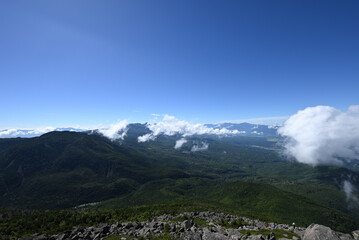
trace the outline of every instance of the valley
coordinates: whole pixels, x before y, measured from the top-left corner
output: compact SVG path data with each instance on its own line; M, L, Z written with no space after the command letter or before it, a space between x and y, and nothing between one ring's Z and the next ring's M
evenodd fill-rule
M83 211L112 211L142 206L187 206L196 211L214 209L252 218L289 224L294 221L304 227L314 222L328 226L337 231L348 232L359 229L359 205L352 199L348 199L342 188L343 182L349 180L358 185L359 174L355 168L349 168L330 166L320 166L314 167L289 160L281 154L281 138L271 132L264 132L260 136L242 135L237 136L197 135L186 137L187 141L178 149L173 148L180 135L159 135L154 141L138 142L138 137L148 133L146 126L141 124L130 124L125 139L113 141L96 132L78 132L58 131L46 133L40 137L0 139L0 195L0 207L5 211L44 211L71 211L77 211L79 205ZM201 151L191 151L194 145L208 143L208 149ZM354 196L358 196L358 192L353 192Z

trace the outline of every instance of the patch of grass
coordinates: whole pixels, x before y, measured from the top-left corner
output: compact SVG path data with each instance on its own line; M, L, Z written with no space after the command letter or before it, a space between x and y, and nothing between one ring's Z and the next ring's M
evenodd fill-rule
M210 224L204 219L200 218L193 218L193 219L195 223L196 224L201 227L206 227Z
M275 148L266 147L255 145L251 145L251 147L257 148L265 150L278 151L282 150L281 149Z
M232 221L231 222L222 220L221 222L217 222L217 224L225 228L237 228L245 225L248 224L248 223L240 219Z
M164 231L165 233L169 233L170 231L170 226L167 222L164 227Z
M188 220L190 219L186 216L181 216L183 217L179 217L173 218L169 221L174 222L182 222L186 220Z

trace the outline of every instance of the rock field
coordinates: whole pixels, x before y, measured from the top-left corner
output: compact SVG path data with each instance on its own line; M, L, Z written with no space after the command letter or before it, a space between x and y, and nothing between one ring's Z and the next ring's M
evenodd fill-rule
M290 226L285 224L268 223L257 220L220 213L206 212L186 212L177 216L165 215L153 218L151 221L138 222L108 223L101 224L97 226L85 227L81 226L75 227L70 231L50 236L42 234L35 234L25 238L21 238L21 240L65 240L96 239L103 240L108 238L125 240L126 239L169 239L206 240L238 240L242 239L255 240L273 240L278 239L282 240L289 239L318 240L359 240L359 230L355 231L350 234L336 232L325 226L316 224L312 224L306 228Z

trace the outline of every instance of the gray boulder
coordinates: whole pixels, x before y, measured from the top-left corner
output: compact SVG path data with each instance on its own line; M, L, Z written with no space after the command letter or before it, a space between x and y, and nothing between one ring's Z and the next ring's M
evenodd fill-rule
M337 232L337 233L339 236L341 240L352 240L355 239L351 236L353 235L348 234L340 233Z
M262 235L251 235L246 238L249 240L265 240L264 236Z
M352 240L351 236L335 232L328 227L322 225L316 224L311 224L305 231L304 233L303 240Z
M193 220L186 220L182 222L181 227L187 230L188 229L190 229L193 225L194 224Z
M208 231L204 232L202 239L205 240L224 240L229 239L228 237L223 234L218 233L214 232L206 232Z
M268 235L266 238L268 240L276 240L276 237L274 232L272 232L269 234Z
M189 232L185 233L181 235L181 239L188 240L201 240L202 238L201 239L201 234L197 232L198 233L194 233Z
M229 238L234 240L235 239L239 239L243 236L242 235L238 230L232 229L227 229L226 232L229 237Z

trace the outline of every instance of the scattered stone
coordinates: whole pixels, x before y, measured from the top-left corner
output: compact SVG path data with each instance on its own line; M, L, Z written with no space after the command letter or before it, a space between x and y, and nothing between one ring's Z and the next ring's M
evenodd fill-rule
M287 240L293 231L304 240L359 240L359 230L352 232L353 235L336 232L327 227L316 224L312 224L307 228L295 227L284 224L267 223L243 217L228 215L222 213L204 212L186 212L177 216L165 215L159 216L150 221L138 222L134 221L132 222L100 224L97 226L86 227L82 226L73 227L71 231L50 236L43 234L34 234L20 240L90 240L94 239L103 240L112 235L124 235L123 239L129 238L135 240L162 236L164 234L171 234L175 239L198 240L277 240L276 235L272 232L266 236L255 234L256 231L264 229L268 230L277 229L288 231L288 234L282 234L286 237L278 240ZM248 224L237 229L223 227L219 224L226 222L230 222L240 220ZM199 226L195 223L194 218L201 218L207 222L209 226ZM250 230L251 234L242 235L238 230ZM187 219L182 222L171 222L175 219ZM299 240L299 237L293 237L292 240Z

